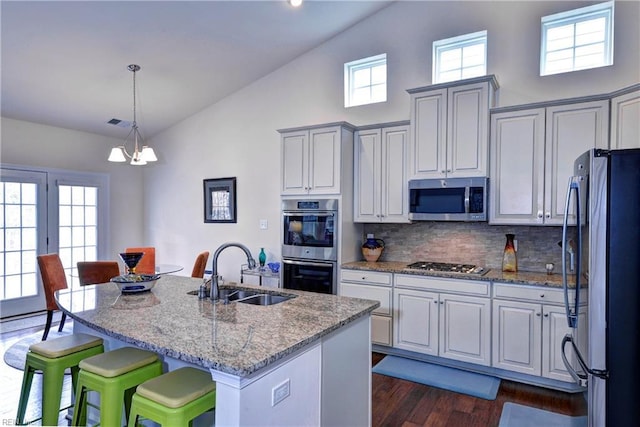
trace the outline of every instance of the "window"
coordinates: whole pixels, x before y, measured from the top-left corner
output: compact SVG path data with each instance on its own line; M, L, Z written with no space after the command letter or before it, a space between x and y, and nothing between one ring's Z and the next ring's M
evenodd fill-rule
M541 76L612 65L613 61L613 1L543 17L541 21L542 29L540 72Z
M433 83L441 83L486 75L487 31L478 32L437 41L433 42Z
M345 85L345 107L349 107L380 102L385 102L387 98L387 65L386 54L383 54L347 63L344 65Z

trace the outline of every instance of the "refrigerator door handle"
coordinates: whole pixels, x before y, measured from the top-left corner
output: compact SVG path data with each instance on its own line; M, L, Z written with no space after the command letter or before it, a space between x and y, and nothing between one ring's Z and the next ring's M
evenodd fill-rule
M607 380L609 376L608 370L591 369L588 367L575 343L571 334L566 334L562 341L561 348L561 356L564 364L571 376L577 381L580 386L586 387L588 382L588 377L587 373L599 378ZM566 356L565 347L568 342L570 343L577 357L577 361L583 372L577 372L570 364Z
M562 232L562 279L564 295L564 300L568 326L575 329L577 325L580 289L580 268L582 260L581 246L582 246L581 220L580 215L580 188L579 183L580 177L570 177L566 198ZM567 234L571 196L572 191L576 191L576 221L578 228L578 256L576 270L576 279L575 304L573 310L569 305L569 294L567 273L566 256Z

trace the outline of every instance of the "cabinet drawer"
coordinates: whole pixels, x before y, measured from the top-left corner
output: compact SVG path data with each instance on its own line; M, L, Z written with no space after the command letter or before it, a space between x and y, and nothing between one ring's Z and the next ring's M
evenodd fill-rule
M541 303L564 304L564 294L562 289L554 288L531 286L494 283L493 289L494 297L499 298L511 299ZM569 298L572 299L575 294L575 290L569 289ZM585 297L586 293L581 292L582 300L586 303Z
M375 315L371 315L371 337L372 343L390 346L392 343L391 331L392 325L392 319L389 317Z
M400 287L419 289L441 292L452 292L484 296L489 296L489 282L478 281L459 279L439 278L414 275L395 274L395 286Z
M380 285L391 286L392 281L391 277L392 277L391 273L377 272L361 270L355 270L341 269L341 281L345 281L358 282L368 283Z
M360 284L346 283L342 282L340 285L340 295L342 296L366 299L379 301L381 306L374 310L373 313L388 315L391 315L391 288L379 286Z

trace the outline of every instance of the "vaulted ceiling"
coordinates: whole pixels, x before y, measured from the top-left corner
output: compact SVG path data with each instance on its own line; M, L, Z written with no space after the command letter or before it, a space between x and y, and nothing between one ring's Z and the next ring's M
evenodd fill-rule
M138 64L143 68L136 74L137 118L145 137L150 137L261 78L392 3L388 1L307 1L299 8L293 8L284 0L237 1L4 1L0 2L1 24L1 114L5 117L117 137L124 137L128 130L106 123L113 118L129 121L133 118L132 73L126 69L129 64Z

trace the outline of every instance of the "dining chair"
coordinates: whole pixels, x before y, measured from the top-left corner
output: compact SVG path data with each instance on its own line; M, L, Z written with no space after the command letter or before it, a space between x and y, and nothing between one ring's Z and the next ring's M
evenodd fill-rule
M47 315L45 328L42 340L46 340L51 326L54 311L59 309L54 297L55 291L68 288L65 271L59 256L57 253L36 256L42 279L46 301ZM62 332L66 318L66 313L63 312L59 326L58 331Z
M197 278L203 278L205 271L207 262L210 254L209 251L204 251L197 255L192 272L190 277Z
M129 247L125 249L125 253L134 252L143 252L144 254L140 261L136 267L135 272L139 274L155 274L155 247Z
M77 263L77 267L80 285L82 286L109 282L111 278L116 277L120 275L120 268L117 261L82 261Z

